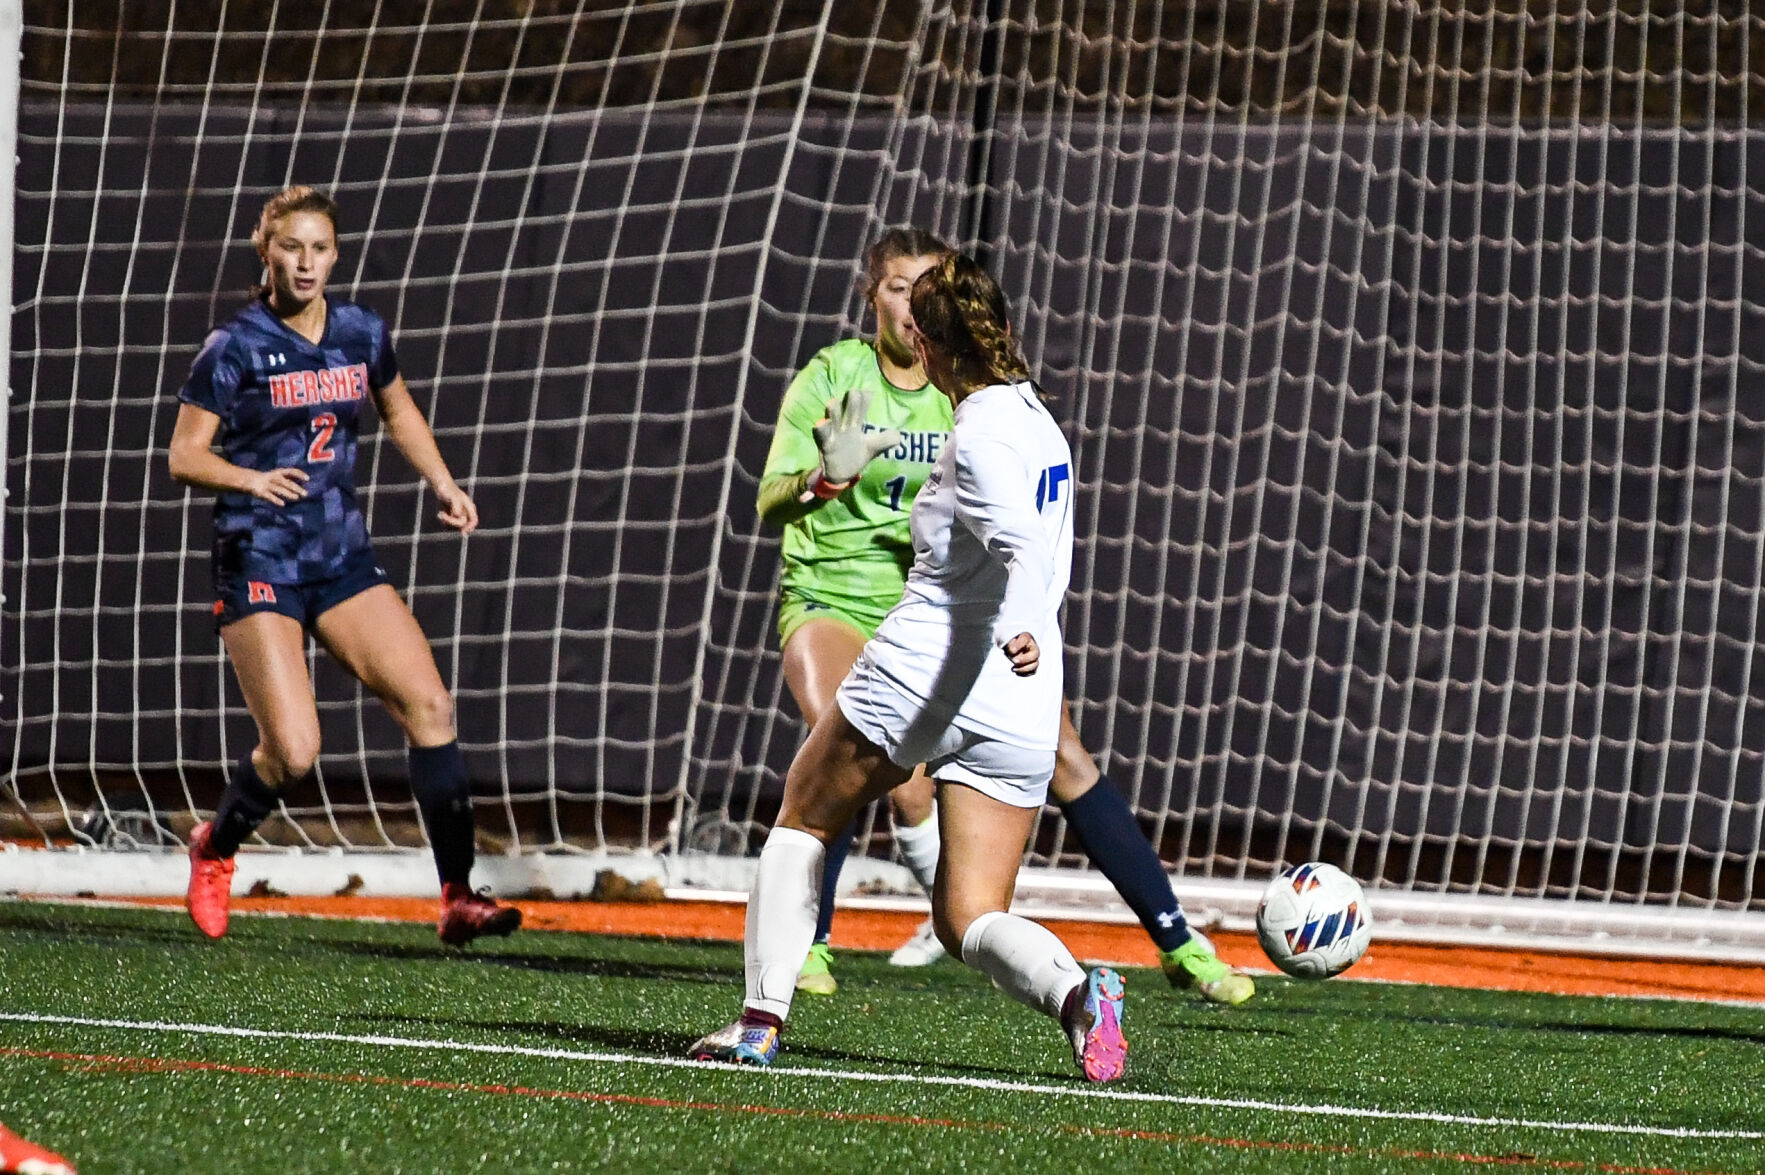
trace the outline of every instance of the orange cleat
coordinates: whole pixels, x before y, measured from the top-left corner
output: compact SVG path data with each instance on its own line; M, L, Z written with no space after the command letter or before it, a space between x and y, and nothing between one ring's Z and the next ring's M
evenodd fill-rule
M204 821L192 830L189 841L190 878L186 898L186 907L194 923L207 937L219 939L226 933L229 916L230 888L235 869L235 861L231 858L221 858L210 849L212 823Z
M509 935L521 926L522 916L519 908L497 904L486 891L473 892L468 886L458 883L448 883L443 886L437 936L448 945L462 947L479 937L490 935L500 937Z
M76 1175L75 1167L65 1159L18 1136L0 1124L0 1173L7 1175Z

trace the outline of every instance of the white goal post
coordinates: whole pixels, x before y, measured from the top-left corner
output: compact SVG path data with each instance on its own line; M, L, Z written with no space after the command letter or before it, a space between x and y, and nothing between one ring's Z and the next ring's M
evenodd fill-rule
M379 555L435 645L475 784L486 880L508 891L585 892L603 866L701 893L741 890L802 728L781 680L774 624L778 539L757 521L753 497L783 386L817 348L868 328L855 280L864 244L886 225L917 222L984 258L1006 289L1025 349L1070 429L1080 504L1065 665L1077 726L1172 871L1179 894L1214 924L1244 925L1262 881L1287 862L1329 859L1366 884L1384 932L1752 958L1765 951L1765 674L1755 675L1765 554L1765 294L1765 18L1743 5L1299 3L1278 6L1096 0L528 3L476 0L202 6L8 3L23 77L0 132L17 143L0 582L0 891L181 890L181 842L253 735L208 617L208 501L172 484L163 461L178 387L203 337L258 276L247 232L264 198L294 181L328 188L343 208L338 288L389 319L406 376L485 521L468 541L444 532L402 458L365 432L358 470ZM285 892L330 892L352 873L382 892L431 888L396 726L316 651L321 765L241 860ZM1036 907L1123 916L1051 807L1025 857L1024 899ZM884 818L868 817L849 885L900 888Z
M23 26L23 0L0 0L0 311L0 356L10 357L13 290L14 197L17 173L17 131L19 119L20 63ZM9 425L14 394L10 361L0 375L0 458L10 470ZM12 776L0 782L0 803L9 799L23 808L13 788ZM0 476L0 511L4 510L9 493L10 477ZM0 567L5 565L7 527L0 525ZM0 577L0 615L6 607L4 579Z

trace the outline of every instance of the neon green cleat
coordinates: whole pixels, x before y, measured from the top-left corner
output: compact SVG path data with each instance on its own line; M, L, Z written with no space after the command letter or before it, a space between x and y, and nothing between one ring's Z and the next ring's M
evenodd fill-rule
M837 982L831 971L832 955L828 944L818 942L812 946L796 981L796 990L809 994L829 996L837 991Z
M1194 987L1207 1001L1229 1005L1238 1005L1251 998L1256 990L1250 977L1234 970L1219 958L1205 938L1196 933L1180 947L1160 954L1162 971L1173 987Z

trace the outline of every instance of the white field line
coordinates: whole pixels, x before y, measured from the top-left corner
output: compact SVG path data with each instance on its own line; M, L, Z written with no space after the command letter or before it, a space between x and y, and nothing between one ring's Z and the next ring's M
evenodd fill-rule
M944 1086L987 1091L1073 1098L1249 1110L1275 1114L1370 1120L1411 1121L1475 1127L1520 1128L1560 1133L1586 1133L1714 1140L1765 1140L1765 1131L1726 1130L1605 1123L1486 1117L1427 1111L1396 1111L1337 1105L1304 1105L1256 1100L1168 1094L1101 1088L1079 1084L1051 1085L990 1079L902 1073L897 1074L805 1067L785 1067L766 1070L765 1077ZM701 1062L688 1059L433 1039L260 1029L218 1025L89 1018L25 1012L0 1012L0 1022L83 1027L174 1035L180 1034L362 1045L394 1049L433 1050L665 1068L733 1070L762 1076L749 1067Z

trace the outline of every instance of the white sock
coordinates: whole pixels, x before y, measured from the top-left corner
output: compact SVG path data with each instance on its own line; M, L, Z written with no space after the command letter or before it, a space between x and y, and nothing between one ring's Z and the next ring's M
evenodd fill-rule
M754 887L748 902L745 927L746 1007L786 1018L789 1014L796 982L814 939L825 850L822 842L807 832L776 826L770 833L760 855Z
M989 976L996 986L1025 1005L1059 1021L1065 999L1075 986L1084 981L1085 973L1059 938L1046 928L1029 920L999 910L981 915L971 923L962 939L962 961Z
M894 830L894 837L907 867L928 896L932 893L941 849L941 842L937 820L937 811L935 802L930 817L923 823L910 827L897 824Z

